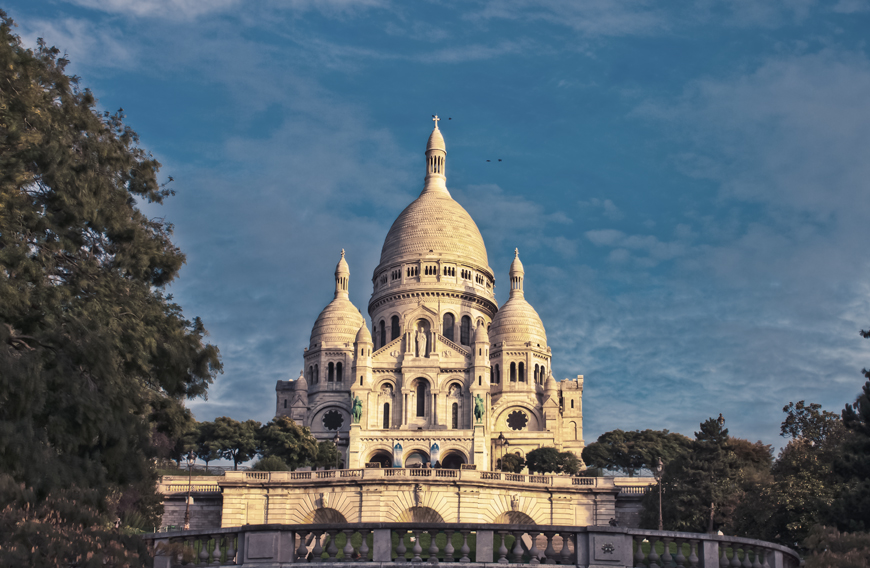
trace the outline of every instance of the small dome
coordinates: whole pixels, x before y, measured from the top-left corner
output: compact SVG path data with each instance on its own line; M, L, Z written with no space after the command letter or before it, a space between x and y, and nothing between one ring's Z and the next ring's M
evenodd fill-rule
M318 317L314 324L310 338L310 349L324 342L331 343L353 343L360 328L364 324L364 320L358 309L347 299L342 297L337 297L325 307Z
M493 343L507 342L514 343L524 343L531 342L533 346L546 347L547 343L546 332L540 317L532 306L526 301L522 295L513 295L510 299L500 308L493 319L489 334Z
M486 327L486 323L482 323L475 329L474 341L475 343L482 342L489 343L489 336Z
M557 382L551 374L545 379L544 387L545 391L558 391L558 387Z
M444 139L441 133L436 124L436 125L429 137L427 144L426 151L435 150L440 150L446 152L446 147Z
M372 343L372 337L365 323L360 327L355 340L358 343Z
M304 372L300 370L300 374L295 383L295 387L296 391L304 390L308 390L308 385L307 381L304 376Z
M522 263L519 258L518 249L515 249L515 258L512 262L510 266L509 272L510 276L519 275L524 275L524 268Z
M337 265L335 273L336 275L343 274L349 275L350 271L349 270L349 266L345 258L345 251L343 248L341 251L341 257Z

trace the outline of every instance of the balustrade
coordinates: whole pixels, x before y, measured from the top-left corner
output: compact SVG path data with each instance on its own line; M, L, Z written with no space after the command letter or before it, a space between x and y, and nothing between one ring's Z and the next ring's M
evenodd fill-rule
M461 523L342 523L323 525L247 525L243 527L144 535L155 555L155 568L174 568L178 566L224 566L257 564L282 565L293 563L333 563L358 562L382 564L392 562L430 563L455 562L480 566L486 563L541 565L552 564L581 566L603 564L628 568L798 568L800 557L788 548L762 541L704 534L643 530L612 527L505 525Z

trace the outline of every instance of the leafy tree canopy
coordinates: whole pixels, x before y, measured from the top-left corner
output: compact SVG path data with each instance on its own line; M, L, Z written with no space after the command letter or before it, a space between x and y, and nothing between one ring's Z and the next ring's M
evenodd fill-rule
M289 471L290 469L282 459L276 456L270 456L261 459L254 463L251 469L255 471Z
M654 430L632 431L613 430L600 436L597 441L585 447L582 453L583 462L588 466L621 472L629 476L636 476L643 470L652 471L656 466L660 458L667 463L690 450L691 440L685 436L665 430L659 431Z
M313 464L318 454L318 445L308 428L297 425L293 420L286 416L277 416L260 430L259 435L260 452L263 457L276 456L280 458L292 469Z
M335 444L331 441L321 441L317 443L317 450L314 464L316 467L331 468L336 467L340 462L340 454Z
M501 459L500 467L501 471L509 473L521 473L525 465L525 460L517 454L507 453Z
M526 463L530 473L551 473L576 475L580 471L581 463L577 456L570 451L560 452L555 447L543 447L530 451L526 456Z
M171 241L171 225L145 216L137 207L138 202L160 203L172 193L157 180L160 164L138 145L137 134L123 123L123 113L97 112L95 96L63 71L68 61L41 41L35 50L25 49L11 30L15 24L0 10L0 320L0 546L9 565L140 565L137 544L108 529L116 516L143 515L153 524L160 514L153 458L169 447L185 421L179 400L202 395L221 368L217 347L203 343L206 332L200 319L188 320L162 289L176 278L185 256Z
M214 422L211 431L213 447L217 448L222 458L232 460L236 471L238 464L252 459L258 452L259 444L258 440L259 422L252 420L240 422L228 417L218 417Z

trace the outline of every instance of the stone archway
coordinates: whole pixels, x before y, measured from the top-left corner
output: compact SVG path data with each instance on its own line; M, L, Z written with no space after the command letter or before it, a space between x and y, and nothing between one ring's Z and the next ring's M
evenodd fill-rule
M318 524L341 523L348 523L344 515L336 509L328 508L317 508L307 515L304 521L305 524Z
M536 525L535 521L530 516L525 513L517 511L508 511L500 514L494 521L495 524L529 525Z
M423 467L423 464L430 462L430 458L428 453L419 449L409 450L405 458L405 467Z
M370 455L370 457L365 461L370 462L376 462L381 464L381 468L391 468L393 464L393 457L391 453L385 450L378 450L374 452Z
M415 506L405 510L400 513L394 522L409 523L443 523L444 521L442 516L436 511L428 507Z
M441 460L441 464L444 469L460 469L461 465L466 464L467 460L462 453L454 450L450 450L445 452Z

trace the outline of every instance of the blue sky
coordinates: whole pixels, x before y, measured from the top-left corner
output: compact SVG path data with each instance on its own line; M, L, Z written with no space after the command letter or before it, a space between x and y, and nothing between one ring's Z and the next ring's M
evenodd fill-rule
M857 331L870 326L869 267L864 239L870 212L870 2L851 0L653 2L640 0L450 2L169 0L16 0L4 3L25 43L34 46L37 36L69 53L70 67L110 110L122 107L144 146L158 157L178 194L152 213L175 223L175 241L187 253L187 263L171 291L189 316L201 315L226 365L206 400L189 404L198 418L271 419L275 381L297 377L313 321L332 297L334 266L343 247L351 268L351 300L365 313L382 242L393 220L422 188L425 142L437 112L448 147L448 187L482 229L502 303L513 249L518 246L526 269L526 295L546 324L557 379L585 374L585 437L588 444L609 429L665 428L691 435L703 419L723 413L732 434L778 445L782 405L805 398L837 411L857 396L870 353Z

